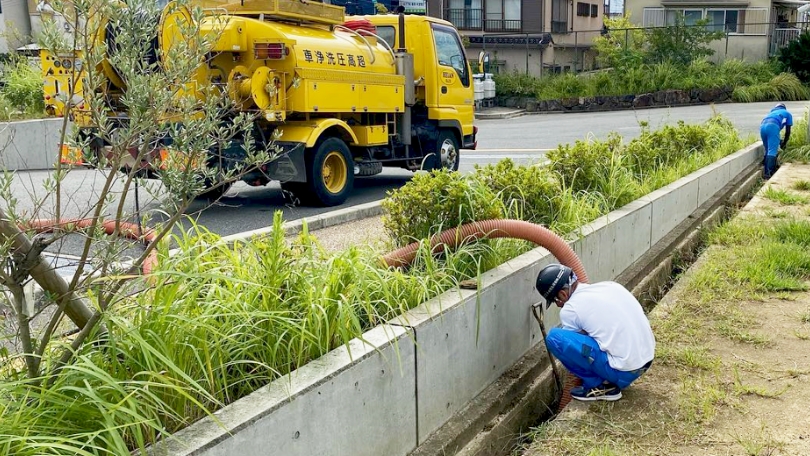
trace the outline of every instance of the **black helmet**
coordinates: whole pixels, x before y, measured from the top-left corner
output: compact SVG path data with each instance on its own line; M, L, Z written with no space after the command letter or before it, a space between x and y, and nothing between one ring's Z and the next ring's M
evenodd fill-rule
M542 269L537 277L536 284L536 289L546 300L546 309L554 301L559 291L569 286L577 280L576 275L571 268L560 264L551 264Z

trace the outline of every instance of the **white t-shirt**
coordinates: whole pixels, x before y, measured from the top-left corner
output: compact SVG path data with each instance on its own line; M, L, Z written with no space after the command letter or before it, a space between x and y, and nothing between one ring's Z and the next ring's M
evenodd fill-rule
M592 284L580 283L560 311L562 328L570 330L583 331L597 342L602 351L606 352L611 368L623 371L630 371L641 368L654 357L655 339L648 320L640 304L630 292L618 283L610 281L605 281Z

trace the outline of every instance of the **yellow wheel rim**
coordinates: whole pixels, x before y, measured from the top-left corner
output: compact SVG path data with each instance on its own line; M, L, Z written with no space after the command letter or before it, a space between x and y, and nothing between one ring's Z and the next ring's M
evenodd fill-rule
M324 185L328 191L335 194L340 192L345 188L347 180L348 170L347 164L342 154L337 151L332 151L325 158L322 169L322 177Z

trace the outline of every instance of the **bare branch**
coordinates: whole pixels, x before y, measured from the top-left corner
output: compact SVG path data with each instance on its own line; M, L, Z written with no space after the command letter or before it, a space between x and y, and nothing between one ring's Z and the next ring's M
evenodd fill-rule
M76 325L82 328L86 325L92 316L92 312L84 300L76 295L73 287L69 287L63 278L55 272L40 254L36 256L36 261L29 272L36 282L45 290L61 297L64 304L66 313ZM9 242L13 252L25 257L32 249L32 244L26 236L6 215L0 207L0 242Z

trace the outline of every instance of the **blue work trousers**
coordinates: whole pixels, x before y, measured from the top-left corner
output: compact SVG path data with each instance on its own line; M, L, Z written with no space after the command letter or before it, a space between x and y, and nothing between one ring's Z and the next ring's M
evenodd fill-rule
M620 371L612 368L609 364L607 354L601 350L597 342L589 336L578 332L559 328L552 328L549 332L547 338L547 345L550 352L571 372L582 379L585 390L601 385L606 380L622 389L626 388L646 371L649 366L633 371Z
M765 155L763 161L763 178L768 179L776 172L777 166L778 149L781 141L780 134L781 130L780 125L775 122L770 122L766 121L761 124L760 133L765 151Z

